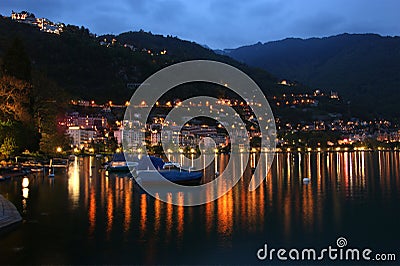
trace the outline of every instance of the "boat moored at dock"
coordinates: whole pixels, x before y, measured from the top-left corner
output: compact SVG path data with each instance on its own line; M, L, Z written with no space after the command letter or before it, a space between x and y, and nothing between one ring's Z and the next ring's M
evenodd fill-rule
M196 171L186 170L181 167L179 163L169 162L165 162L160 158L152 156L148 156L143 158L138 162L137 173L137 177L136 179L138 183L162 183L166 181L162 179L165 179L171 182L182 185L196 185L200 184L202 179L203 175L201 171Z

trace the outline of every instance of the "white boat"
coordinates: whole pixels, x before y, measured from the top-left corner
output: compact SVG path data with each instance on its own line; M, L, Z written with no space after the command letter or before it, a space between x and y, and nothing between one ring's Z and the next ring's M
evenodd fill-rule
M53 163L53 159L50 160L50 164L49 166L50 168L48 176L49 178L53 178L55 177Z
M165 162L163 166L163 169L173 169L175 168L180 169L181 167L181 165L179 163L175 162Z
M50 178L54 178L55 176L54 172L54 168L51 168L53 169L49 171L48 177Z

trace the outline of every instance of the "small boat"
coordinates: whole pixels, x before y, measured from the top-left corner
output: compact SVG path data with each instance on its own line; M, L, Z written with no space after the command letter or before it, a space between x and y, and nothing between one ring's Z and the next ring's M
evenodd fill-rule
M51 159L50 162L49 168L50 167L48 176L49 178L53 178L55 177L53 163L53 159Z
M163 166L163 169L177 169L181 168L181 165L179 163L175 162L165 162Z
M178 171L180 170L140 170L136 179L139 183L162 183L163 181L158 174L162 174L160 175L167 180L177 184L184 185L195 185L200 184L203 176L202 172L191 172L184 170Z
M161 158L150 156L141 159L138 163L137 171L137 176L136 180L140 183L146 182L147 183L160 183L165 181L161 179L160 175L167 180L177 184L184 185L196 185L200 183L202 179L203 175L201 171L197 171L187 170L182 169L178 163L169 162L165 163Z
M49 171L48 177L50 178L54 178L55 176L54 171L55 173L54 167L52 167Z
M305 184L309 184L310 183L310 179L308 178L303 178L303 183Z
M163 177L172 182L177 184L186 185L196 185L200 184L202 179L203 175L201 171L197 171L177 170L164 170L160 171L160 173Z

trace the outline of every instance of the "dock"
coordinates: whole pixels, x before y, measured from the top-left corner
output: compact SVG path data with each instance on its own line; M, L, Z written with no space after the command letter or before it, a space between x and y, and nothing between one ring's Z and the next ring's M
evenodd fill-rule
M0 196L0 230L6 227L10 226L14 224L22 221L22 218L20 214L16 208L11 202L6 199L1 195Z

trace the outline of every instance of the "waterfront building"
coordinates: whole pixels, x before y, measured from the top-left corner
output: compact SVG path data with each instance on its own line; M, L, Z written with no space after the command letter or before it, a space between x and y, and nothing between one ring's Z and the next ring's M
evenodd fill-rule
M97 130L98 129L106 128L107 126L107 118L104 117L99 115L80 115L77 111L66 116L65 120L64 121L64 125L68 127L73 127L75 126L83 128L89 128Z
M78 126L77 126L68 127L66 133L71 137L72 141L71 146L81 149L84 148L88 148L90 143L96 141L97 134L95 130L87 128L82 128Z
M114 136L117 141L119 145L125 144L127 148L137 148L145 144L141 142L144 140L145 134L145 129L141 127L141 123L138 121L123 121L120 127L113 132Z

